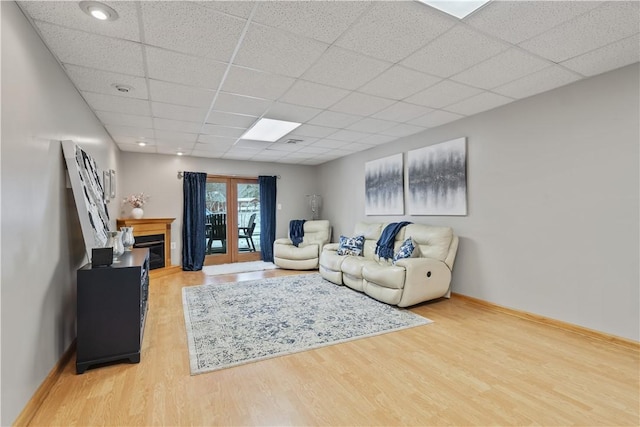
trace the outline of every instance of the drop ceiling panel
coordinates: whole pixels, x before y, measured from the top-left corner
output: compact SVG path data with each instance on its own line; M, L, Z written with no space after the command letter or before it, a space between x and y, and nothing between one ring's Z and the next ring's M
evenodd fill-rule
M509 82L551 65L549 63L534 56L515 48L512 48L470 68L452 77L451 79L472 86L486 89L490 89Z
M336 45L371 56L395 63L407 56L454 25L455 20L447 18L433 9L417 2L374 2L361 18L352 25L335 43Z
M349 142L358 141L371 135L370 133L359 132L350 130L345 130L343 129L331 134L331 138L336 140Z
M393 104L394 100L386 99L357 92L353 92L330 107L330 110L340 112L362 116L367 116L375 113Z
M214 89L218 88L228 64L219 61L177 53L162 49L151 47L146 47L146 54L148 69L148 74L151 78L164 81L205 88Z
M363 117L354 115L330 111L324 111L309 121L307 123L314 125L330 127L335 128L343 128L348 126L360 120Z
M202 123L191 122L187 121L183 121L161 118L153 118L153 124L155 129L173 131L180 132L195 133L199 133L202 127Z
M107 125L124 126L142 128L153 128L153 123L151 117L147 116L139 116L128 114L123 114L114 112L96 111L96 115L101 121Z
M148 95L145 78L136 77L110 72L97 70L68 64L64 64L64 68L72 81L79 90L119 96L131 98L148 99ZM127 93L120 92L115 89L114 84L123 84L134 89Z
M153 139L155 136L154 130L150 128L139 128L124 126L105 125L106 129L112 137L125 136L135 138L146 138Z
M197 142L207 144L207 149L213 149L217 147L217 149L222 149L223 147L226 149L232 146L238 139L234 137L229 137L210 135L199 135Z
M254 17L255 22L281 29L330 44L334 42L362 13L369 6L367 2L355 2L351 1L339 2L316 1L294 2L260 2Z
M214 1L207 0L203 1L195 1L194 3L204 7L207 7L226 14L238 17L247 18L249 17L256 3L252 1Z
M313 144L311 145L314 147L319 147L331 149L336 149L344 146L346 142L326 138L324 139L319 140Z
M398 100L403 99L439 82L440 78L432 76L397 65L390 68L380 75L359 89L359 91L378 96L390 99Z
M361 139L360 142L365 143L372 146L375 146L387 143L397 139L397 138L392 136L378 135L370 135L366 137Z
M214 109L231 113L246 114L256 116L261 116L271 105L273 101L264 99L237 95L226 93L219 93L214 105Z
M247 129L207 124L202 128L202 133L204 133L201 138L203 137L210 136L227 137L233 139L239 138Z
M171 141L174 141L183 145L186 145L186 143L195 143L198 135L194 133L189 133L181 132L166 130L160 130L156 129L155 132L157 144L164 143Z
M403 137L411 135L425 130L425 128L423 127L407 124L398 124L398 125L380 132L381 134L391 136L399 137Z
M168 103L187 106L196 107L209 108L213 100L215 92L210 90L203 89L155 80L149 80L150 98L152 101Z
M421 92L406 99L405 102L413 103L433 108L440 108L454 103L482 92L480 89L457 83L449 80L445 80Z
M142 12L142 20L144 27L146 43L176 51L228 62L235 48L246 21L242 19L221 13L194 3L165 1L159 2L148 1L141 2Z
M206 123L210 124L242 128L247 128L251 126L257 119L257 117L253 116L242 115L229 113L220 111L212 111L207 118Z
M401 63L405 66L441 77L449 77L462 71L507 49L510 45L496 40L463 25L458 25L453 28L410 56Z
M353 90L361 86L380 74L383 71L391 66L390 63L382 61L340 48L335 46L330 48L303 74L302 78L306 80L327 85Z
M316 108L306 107L280 102L274 102L265 114L265 117L273 119L298 122L303 123L318 115L323 110Z
M116 10L119 16L117 20L107 23L100 23L82 11L77 1L19 1L20 6L34 19L47 22L70 28L80 30L91 33L140 42L137 7L134 2L107 1L101 2Z
M465 116L445 111L437 110L409 121L409 124L412 124L429 128L436 127L462 118Z
M464 100L452 105L446 107L446 110L463 115L472 115L495 108L502 105L507 104L513 101L513 99L508 97L489 92L484 92Z
M222 88L226 92L273 100L277 99L281 96L291 87L295 80L292 78L263 72L242 67L232 66Z
M553 29L521 44L523 48L556 62L564 61L632 35L639 32L640 2L615 2L606 2L588 12Z
M312 137L323 138L332 134L336 132L339 129L312 125L304 124L295 129L295 131L290 135L299 135L304 137L307 136Z
M44 40L51 50L55 51L61 62L109 71L138 76L144 76L142 49L140 43L116 39L65 28L39 21L37 24ZM84 47L88 45L92 46L90 50Z
M151 112L149 106L149 102L146 100L135 99L126 97L109 95L85 91L81 94L93 110L97 110L113 112L118 112L124 114L130 114L142 116L151 116Z
M464 19L464 23L514 44L527 40L553 28L566 21L576 17L598 6L602 2L594 1L491 1L486 6Z
M250 26L235 59L234 64L282 75L293 77L299 77L318 59L327 48L326 44L262 25L255 24Z
M327 86L302 80L298 80L280 100L287 103L323 109L326 109L350 93L346 90Z
M619 68L640 61L640 36L636 33L635 35L589 52L561 63L563 66L576 71L586 76L592 76Z
M371 116L374 118L399 122L406 122L418 116L426 114L428 112L432 111L432 109L422 106L401 102L397 102L391 106Z
M197 108L165 103L152 102L151 107L154 117L163 118L193 122L196 122L201 124L204 122L207 112L207 108Z
M578 75L558 66L551 66L502 86L497 87L492 91L503 95L518 99L527 97L559 87L570 83L579 80L580 77Z
M381 132L397 125L399 123L390 121L372 118L365 118L351 125L346 129L361 132L372 133L376 133Z

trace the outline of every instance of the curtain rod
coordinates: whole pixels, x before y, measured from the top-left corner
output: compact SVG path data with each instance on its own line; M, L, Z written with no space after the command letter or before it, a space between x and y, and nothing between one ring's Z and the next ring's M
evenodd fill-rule
M254 179L259 178L256 176L250 176L230 175L219 175L207 174L208 177L226 177L239 178ZM183 171L178 171L177 176L178 179L182 179L184 175L183 176ZM274 175L279 179L282 177L279 175Z

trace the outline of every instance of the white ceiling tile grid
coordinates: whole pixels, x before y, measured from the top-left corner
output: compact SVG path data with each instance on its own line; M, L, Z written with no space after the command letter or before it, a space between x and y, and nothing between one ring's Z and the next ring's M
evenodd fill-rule
M18 1L19 6L121 150L175 155L178 151L191 156L315 165L409 136L592 76L640 61L640 1L493 1L461 20L416 1L219 1L169 2L106 1L119 15L114 21L96 21L80 9L77 1ZM261 117L298 122L302 125L273 144L238 139ZM285 142L291 139L301 140L293 145Z

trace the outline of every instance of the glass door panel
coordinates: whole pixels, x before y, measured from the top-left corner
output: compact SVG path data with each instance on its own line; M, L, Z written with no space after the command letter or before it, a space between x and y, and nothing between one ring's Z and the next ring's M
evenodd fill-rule
M207 178L206 193L205 232L205 265L257 260L261 259L260 248L260 211L259 186L257 179L216 176L211 176Z
M218 178L209 178L206 185L205 206L206 204L205 221L205 237L206 241L205 252L208 261L212 261L208 256L215 256L218 261L214 263L230 262L231 257L229 256L228 245L227 197L228 193L226 180Z

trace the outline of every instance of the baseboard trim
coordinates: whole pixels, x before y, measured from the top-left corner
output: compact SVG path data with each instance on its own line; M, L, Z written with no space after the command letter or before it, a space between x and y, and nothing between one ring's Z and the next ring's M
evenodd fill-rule
M17 426L28 426L42 404L61 375L69 361L70 361L76 350L76 339L74 339L68 348L57 362L23 409L12 425Z
M484 307L488 309L543 324L553 327L562 329L598 340L608 342L631 349L636 351L640 350L640 342L591 329L577 325L524 311L506 307L480 299L456 293L452 293L452 297L464 300Z

